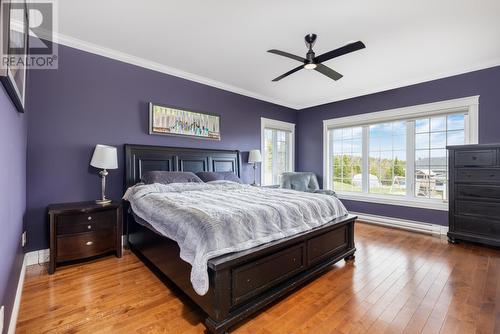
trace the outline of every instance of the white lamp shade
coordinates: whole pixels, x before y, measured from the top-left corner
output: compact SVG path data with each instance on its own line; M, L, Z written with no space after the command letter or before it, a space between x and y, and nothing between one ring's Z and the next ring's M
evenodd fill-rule
M249 152L248 163L255 163L262 162L262 158L260 150L252 150Z
M117 151L116 147L98 144L95 148L90 164L92 166L97 168L106 169L114 169L118 168L117 157Z

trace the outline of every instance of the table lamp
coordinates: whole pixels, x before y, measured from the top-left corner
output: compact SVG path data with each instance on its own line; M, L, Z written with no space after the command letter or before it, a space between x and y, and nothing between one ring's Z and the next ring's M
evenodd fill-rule
M253 164L254 174L254 181L252 184L253 186L257 185L256 182L256 164L262 162L262 158L260 150L250 150L248 159L248 163L252 163Z
M117 151L116 147L98 144L97 144L94 151L90 164L91 166L102 169L99 173L102 179L101 186L101 199L94 201L98 204L106 204L111 203L111 199L106 199L105 194L106 181L106 177L108 174L108 169L118 169L117 156Z

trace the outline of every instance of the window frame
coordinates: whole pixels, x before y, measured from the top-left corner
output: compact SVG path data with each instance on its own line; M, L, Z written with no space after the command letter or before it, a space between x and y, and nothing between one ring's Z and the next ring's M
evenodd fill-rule
M289 148L290 154L288 164L289 162L290 170L291 172L295 171L295 123L291 123L267 118L261 117L261 146L262 160L260 171L260 181L262 185L265 185L265 173L264 162L266 154L265 149L265 129L269 129L285 131L289 132L290 140Z
M323 189L332 189L330 174L330 149L329 131L333 129L358 126L362 126L363 130L362 164L363 182L363 192L358 193L354 192L350 193L342 192L337 195L342 199L370 202L382 204L388 204L448 211L448 202L438 199L420 198L413 196L414 180L414 169L415 131L414 126L407 126L406 155L407 162L406 181L406 196L389 195L368 193L368 158L369 138L367 134L368 126L373 124L403 120L414 123L414 119L465 112L465 144L478 144L479 95L468 97L400 108L374 112L345 117L323 120Z

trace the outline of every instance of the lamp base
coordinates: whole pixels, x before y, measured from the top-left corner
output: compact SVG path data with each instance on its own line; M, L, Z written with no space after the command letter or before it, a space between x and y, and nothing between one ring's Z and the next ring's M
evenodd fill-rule
M103 199L98 199L100 200L95 200L95 203L97 204L106 205L104 204L109 204L113 201L109 199L101 200Z

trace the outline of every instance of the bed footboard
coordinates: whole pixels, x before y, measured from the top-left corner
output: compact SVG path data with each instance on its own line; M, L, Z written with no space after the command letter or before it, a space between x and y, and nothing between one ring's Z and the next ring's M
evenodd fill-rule
M354 240L354 224L357 217L350 215L338 218L319 228L240 252L229 254L210 260L208 264L210 287L206 295L200 296L195 293L190 282L190 265L179 258L179 247L174 241L159 235L136 222L130 214L128 220L128 240L130 248L145 262L153 266L171 281L208 314L205 324L212 333L225 333L232 326L315 277L340 260L350 260L354 258L355 249Z

